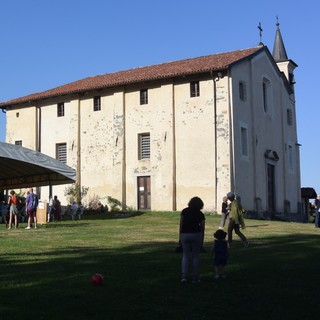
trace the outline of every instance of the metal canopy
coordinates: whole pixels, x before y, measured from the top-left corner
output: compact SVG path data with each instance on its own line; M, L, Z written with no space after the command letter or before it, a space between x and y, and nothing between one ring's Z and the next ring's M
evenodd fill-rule
M2 142L0 142L0 188L5 190L8 189L45 186L50 185L56 185L74 183L76 179L76 170L53 158L36 151L19 146Z

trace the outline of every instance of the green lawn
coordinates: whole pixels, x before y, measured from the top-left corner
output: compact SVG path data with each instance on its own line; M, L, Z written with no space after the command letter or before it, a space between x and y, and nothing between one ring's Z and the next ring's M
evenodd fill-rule
M252 244L246 250L237 236L231 249L226 280L213 280L212 260L209 255L214 232L219 224L219 216L206 216L205 253L201 253L201 283L182 285L180 281L181 254L175 252L178 236L179 213L150 212L126 218L111 218L110 214L86 216L80 221L66 221L51 223L32 230L24 230L25 224L21 224L17 230L6 230L4 224L0 224L0 316L0 320L27 319L78 319L253 319L258 320L318 318L320 307L320 230L309 224L254 220L246 220L247 227L244 232ZM104 286L92 286L90 282L91 275L97 272L105 276Z

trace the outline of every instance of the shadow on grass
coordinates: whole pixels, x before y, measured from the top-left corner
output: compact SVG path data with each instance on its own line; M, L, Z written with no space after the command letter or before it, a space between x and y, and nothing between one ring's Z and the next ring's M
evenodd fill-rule
M7 254L0 259L1 298L0 315L2 319L126 319L234 319L236 311L238 319L297 319L302 316L312 316L318 301L319 282L316 276L319 272L320 266L319 252L320 246L319 235L292 235L257 239L246 250L239 241L235 241L229 252L229 263L227 267L227 279L214 281L212 277L212 260L210 256L210 245L206 245L207 253L201 254L201 266L202 282L198 285L183 285L179 282L181 259L181 254L174 252L175 243L171 242L137 243L117 249L106 246L96 247L84 246L67 246L61 249L32 254L32 247L21 260L18 254ZM91 275L98 272L105 276L103 286L92 286L90 282Z
M255 225L249 225L245 227L247 228L252 228L265 227L270 225L268 224L259 224Z
M141 216L142 215L146 213L147 212L142 211L122 212L118 211L120 212L114 211L116 212L93 213L95 212L86 213L82 215L80 220L79 220L76 216L74 220L71 219L70 215L66 215L68 214L62 216L62 221L68 221L68 220L72 221L91 220L97 220L118 219L128 219ZM56 221L57 224L60 221Z

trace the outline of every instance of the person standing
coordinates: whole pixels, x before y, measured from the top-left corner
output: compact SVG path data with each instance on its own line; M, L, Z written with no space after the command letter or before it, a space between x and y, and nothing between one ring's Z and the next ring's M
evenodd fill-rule
M61 205L60 201L56 195L55 194L53 201L54 214L54 218L55 220L60 221L61 219Z
M192 283L197 283L200 281L199 276L199 256L203 243L204 237L205 223L205 219L204 215L201 210L204 205L203 201L198 197L193 197L189 202L187 207L182 210L180 217L180 230L179 230L182 247L183 254L182 259L182 273L181 282L185 284L188 280L187 279L189 267L189 261L192 260Z
M211 254L214 258L215 275L214 279L224 278L226 277L225 272L225 266L227 265L228 255L228 248L226 238L227 234L224 230L220 229L218 229L214 234L214 238L215 238L211 253Z
M27 216L28 216L27 226L28 227L24 228L28 230L31 229L31 221L35 222L34 223L34 228L37 228L37 223L36 212L38 204L38 196L34 193L33 192L33 188L29 188L29 192L26 199Z
M319 228L320 226L320 194L318 194L317 197L314 202L315 212L315 227Z
M14 217L14 224L16 229L18 225L19 211L17 207L19 201L15 193L16 192L12 190L10 193L8 204L10 207L9 214L9 218L8 229L11 229L13 217Z
M219 228L220 229L224 229L224 228L229 212L228 197L226 196L224 196L223 199L221 211L221 222Z
M48 222L53 221L53 200L51 195L49 198L49 203L47 217L47 222L50 223Z
M235 232L244 243L245 247L249 247L249 242L245 236L240 230L240 225L243 224L242 209L241 205L238 203L233 192L229 192L227 195L228 199L231 201L230 206L229 218L228 231L228 242L229 246L231 245L232 241L232 237L233 229Z

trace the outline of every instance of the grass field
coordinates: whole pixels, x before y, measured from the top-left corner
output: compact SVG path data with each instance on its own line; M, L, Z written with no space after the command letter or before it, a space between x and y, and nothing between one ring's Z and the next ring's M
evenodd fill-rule
M125 218L111 218L110 214L86 216L80 221L65 221L51 223L32 230L25 230L23 224L16 230L6 230L4 224L0 225L0 320L25 319L79 319L257 319L299 319L304 318L317 319L320 308L319 278L320 264L320 229L308 224L255 220L246 220L247 227L244 232L252 244L247 250L236 236L229 253L226 279L214 280L210 252L213 239L212 234L218 227L220 218L216 216L206 216L205 253L201 253L201 284L180 284L181 255L174 250L177 244L179 213L148 212ZM105 276L103 287L90 284L91 275L98 272Z

